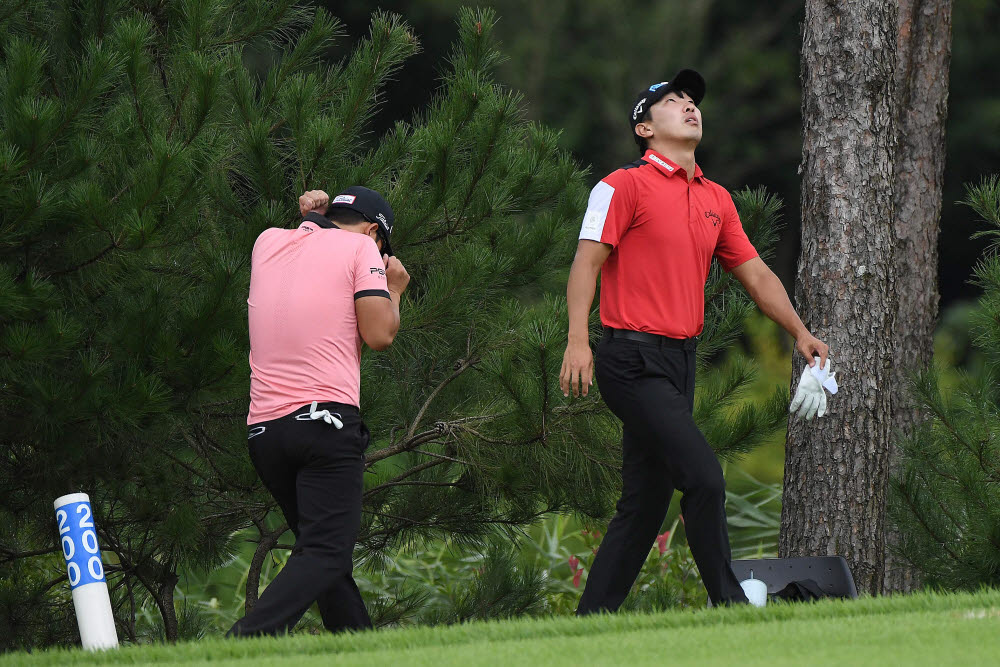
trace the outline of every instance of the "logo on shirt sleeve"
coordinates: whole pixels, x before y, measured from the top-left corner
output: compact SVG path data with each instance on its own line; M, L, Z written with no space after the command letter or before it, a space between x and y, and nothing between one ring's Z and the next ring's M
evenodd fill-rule
M608 215L612 198L615 192L614 187L603 181L599 181L591 192L581 231L579 238L601 242L604 228Z

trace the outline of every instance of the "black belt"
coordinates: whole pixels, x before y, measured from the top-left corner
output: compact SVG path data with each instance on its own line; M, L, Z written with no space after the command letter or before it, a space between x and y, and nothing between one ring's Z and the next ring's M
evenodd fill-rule
M651 333L605 327L605 335L610 338L617 338L653 344L660 346L686 350L696 350L697 338L677 339Z

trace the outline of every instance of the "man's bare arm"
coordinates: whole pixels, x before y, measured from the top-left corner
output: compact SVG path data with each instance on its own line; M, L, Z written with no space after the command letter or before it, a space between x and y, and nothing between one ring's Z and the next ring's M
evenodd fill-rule
M571 388L575 396L586 396L592 383L593 371L593 355L589 345L588 319L596 290L597 277L603 264L613 248L609 245L588 240L581 240L570 271L567 288L567 300L569 325L568 342L560 375L560 388L567 397Z
M796 340L796 348L807 360L810 366L815 365L814 356L820 356L821 368L825 363L830 347L812 335L802 322L794 309L780 280L758 256L732 269L732 273L742 284L763 313L787 331Z
M354 300L359 330L362 338L369 347L375 350L384 350L390 346L399 330L400 322L399 305L402 292L406 290L410 277L397 257L382 256L386 267L387 288L390 296L389 300L382 296L364 296Z

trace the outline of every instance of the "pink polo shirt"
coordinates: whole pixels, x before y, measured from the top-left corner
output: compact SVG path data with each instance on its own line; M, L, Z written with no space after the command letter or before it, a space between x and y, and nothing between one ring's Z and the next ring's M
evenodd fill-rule
M315 401L333 401L358 406L360 395L360 354L362 341L357 322L354 300L364 296L389 297L383 262L376 243L368 236L338 229L325 229L305 220L297 229L268 228L258 238L253 248L248 308L250 342L251 400L247 423L252 424L285 416L299 407Z

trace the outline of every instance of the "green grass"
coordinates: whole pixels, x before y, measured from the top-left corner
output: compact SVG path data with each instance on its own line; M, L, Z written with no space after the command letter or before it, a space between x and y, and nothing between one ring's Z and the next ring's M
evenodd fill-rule
M179 664L211 663L225 665L273 664L290 665L392 665L446 667L450 665L665 665L793 665L996 664L1000 659L1000 590L968 594L923 594L851 601L830 600L812 604L773 604L764 609L747 608L711 609L644 615L620 615L584 618L561 617L381 631L349 635L296 636L284 638L231 641L216 639L173 645L132 646L99 655L67 650L11 654L0 657L0 665Z

